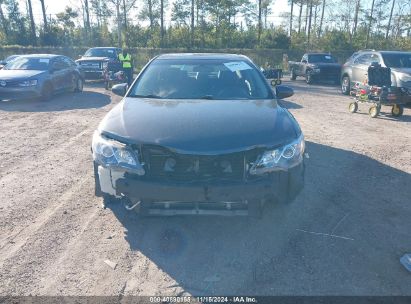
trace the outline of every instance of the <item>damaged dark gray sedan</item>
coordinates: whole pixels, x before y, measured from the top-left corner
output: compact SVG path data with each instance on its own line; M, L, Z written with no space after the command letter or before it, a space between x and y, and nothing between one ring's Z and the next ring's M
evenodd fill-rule
M145 215L208 214L261 216L265 204L285 203L294 200L304 186L304 157L305 143L300 127L292 115L284 108L278 105L277 100L291 96L294 92L289 88L278 85L274 91L259 70L248 57L240 55L216 54L171 54L158 56L148 63L126 93L126 84L114 86L113 92L126 97L107 114L94 134L92 146L97 196L103 197L105 204L123 203L128 210L135 210Z

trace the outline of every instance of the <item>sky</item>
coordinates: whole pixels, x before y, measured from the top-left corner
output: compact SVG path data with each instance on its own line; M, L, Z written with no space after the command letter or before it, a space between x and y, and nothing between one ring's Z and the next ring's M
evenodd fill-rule
M54 15L58 13L63 11L66 6L70 6L81 14L81 0L45 0L46 10L48 14ZM274 0L273 2L272 9L273 13L268 17L268 23L279 24L282 20L278 16L285 12L289 11L287 0ZM33 10L33 14L35 15L36 23L39 24L42 19L42 14L40 0L32 0ZM26 0L19 0L21 6L21 10L26 12ZM168 23L170 18L170 12L168 12L166 19L166 23ZM171 6L172 5L168 5L169 11L171 10ZM169 0L170 4L174 1L173 0Z

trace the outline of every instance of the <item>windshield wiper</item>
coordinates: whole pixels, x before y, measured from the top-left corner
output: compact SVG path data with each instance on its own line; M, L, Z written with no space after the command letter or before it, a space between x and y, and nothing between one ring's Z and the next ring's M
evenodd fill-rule
M128 97L139 98L151 98L162 99L162 97L157 95L152 94L148 94L146 95L131 95Z

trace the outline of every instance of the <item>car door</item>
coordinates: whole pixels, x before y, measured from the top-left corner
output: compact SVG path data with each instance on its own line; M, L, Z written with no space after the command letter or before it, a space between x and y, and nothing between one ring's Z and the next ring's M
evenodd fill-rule
M354 82L363 82L367 80L368 68L371 65L372 55L371 53L364 53L356 58L353 65L352 70L352 77L351 81Z
M61 58L62 57L58 57L53 59L50 66L51 66L50 72L51 76L51 80L53 85L54 90L58 91L63 89L66 84L64 83L65 79L66 73L63 62Z
M64 79L64 89L71 89L73 88L73 84L75 84L77 79L78 75L76 71L76 66L74 62L70 59L67 57L62 57L63 64L63 68L65 72Z

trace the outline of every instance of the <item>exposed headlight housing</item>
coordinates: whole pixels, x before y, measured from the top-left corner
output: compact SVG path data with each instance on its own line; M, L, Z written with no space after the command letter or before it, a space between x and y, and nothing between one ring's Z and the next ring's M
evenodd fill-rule
M34 80L28 80L22 81L18 83L18 86L22 87L26 87L35 86L37 85L38 81L37 79L32 79Z
M258 175L270 172L279 171L286 171L298 165L303 161L303 157L305 149L305 142L302 133L301 136L296 140L289 144L274 150L267 151L261 155L258 159L256 163L252 164L249 173L253 175Z
M139 162L137 153L131 149L126 145L117 141L104 137L97 131L94 134L92 144L93 159L102 166L106 168L113 168L126 170L130 172L135 173L139 175L144 175L145 171L143 167Z
M108 61L104 61L102 64L102 69L107 69L108 67L109 62Z

